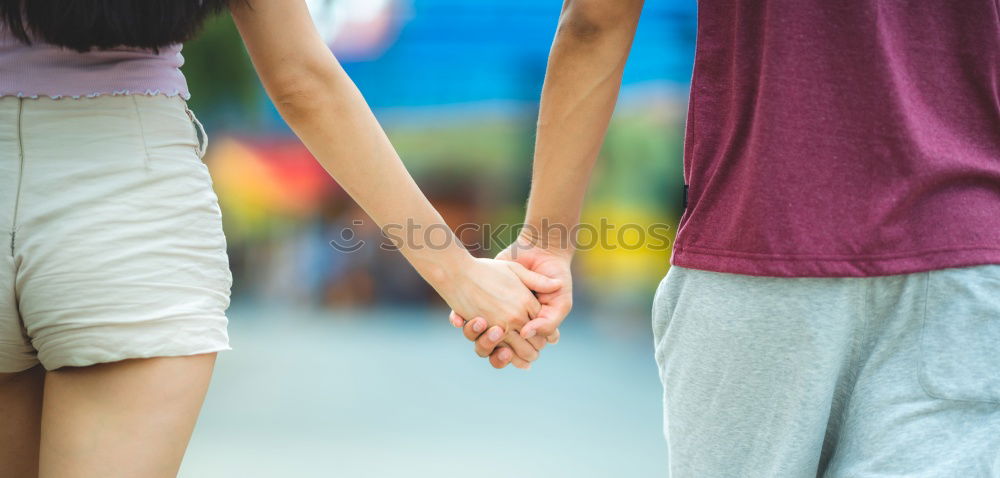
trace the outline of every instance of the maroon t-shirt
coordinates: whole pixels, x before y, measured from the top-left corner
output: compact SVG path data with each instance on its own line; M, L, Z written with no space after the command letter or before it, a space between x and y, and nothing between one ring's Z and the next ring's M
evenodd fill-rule
M1000 0L703 0L699 1L697 47L685 144L685 180L690 187L687 207L676 239L673 263L684 267L742 274L792 277L876 276L1000 262Z

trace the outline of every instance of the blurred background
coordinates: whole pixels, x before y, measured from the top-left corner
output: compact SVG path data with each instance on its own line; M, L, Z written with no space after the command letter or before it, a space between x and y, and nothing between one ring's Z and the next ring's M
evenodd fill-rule
M212 20L201 38L185 46L185 71L193 96L190 103L210 133L208 162L222 206L234 278L230 331L234 350L220 355L216 376L180 476L185 477L449 477L453 476L588 477L663 475L666 453L661 431L660 391L649 329L649 311L655 287L668 268L669 252L661 247L622 248L613 236L603 246L581 251L575 263L575 308L562 330L563 341L547 350L531 371L494 371L448 323L445 305L396 252L379 249L379 230L297 141L264 94L229 17ZM310 0L317 27L375 111L415 179L450 224L518 224L522 219L529 185L535 121L548 52L562 5L558 0ZM583 220L590 223L675 225L681 210L683 120L694 49L696 0L648 0L624 80L623 93L590 190ZM491 241L465 233L461 239L480 256L494 256L515 233ZM348 228L369 246L347 254L329 246Z

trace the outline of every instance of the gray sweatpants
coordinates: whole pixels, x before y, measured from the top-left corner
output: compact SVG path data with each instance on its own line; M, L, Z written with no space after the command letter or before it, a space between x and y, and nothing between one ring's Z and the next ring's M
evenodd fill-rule
M653 323L657 359L664 388L664 418L671 478L707 477L948 478L1000 477L1000 264L893 276L865 278L768 278L671 267L654 298Z

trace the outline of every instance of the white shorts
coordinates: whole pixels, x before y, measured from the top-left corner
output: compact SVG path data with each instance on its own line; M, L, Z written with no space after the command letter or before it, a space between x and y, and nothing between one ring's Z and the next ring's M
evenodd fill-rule
M40 99L0 98L0 265L0 374L25 370L39 363L50 370L65 366L83 366L126 359L201 354L229 349L226 318L231 280L218 203L207 168L201 161L206 137L182 99L159 96L104 96L84 99Z

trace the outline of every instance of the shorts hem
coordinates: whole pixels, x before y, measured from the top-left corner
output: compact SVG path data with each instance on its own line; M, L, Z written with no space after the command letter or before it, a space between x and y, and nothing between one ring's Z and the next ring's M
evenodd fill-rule
M54 370L65 366L78 367L136 359L163 357L188 356L229 350L228 321L226 316L190 316L149 319L128 323L110 323L64 332L56 336L48 336L41 340L36 339L34 344L38 352L38 359L47 370Z
M0 374L13 374L26 371L40 364L38 360L31 359L33 360L17 361L0 361Z
M126 360L190 356L221 352L231 350L228 345L219 345L200 348L194 348L187 350L168 351L148 353L130 353L108 354L101 356L93 355L87 356L85 355L62 360L47 360L42 362L43 366L49 371L56 370L63 367L85 367L99 364L120 362Z

